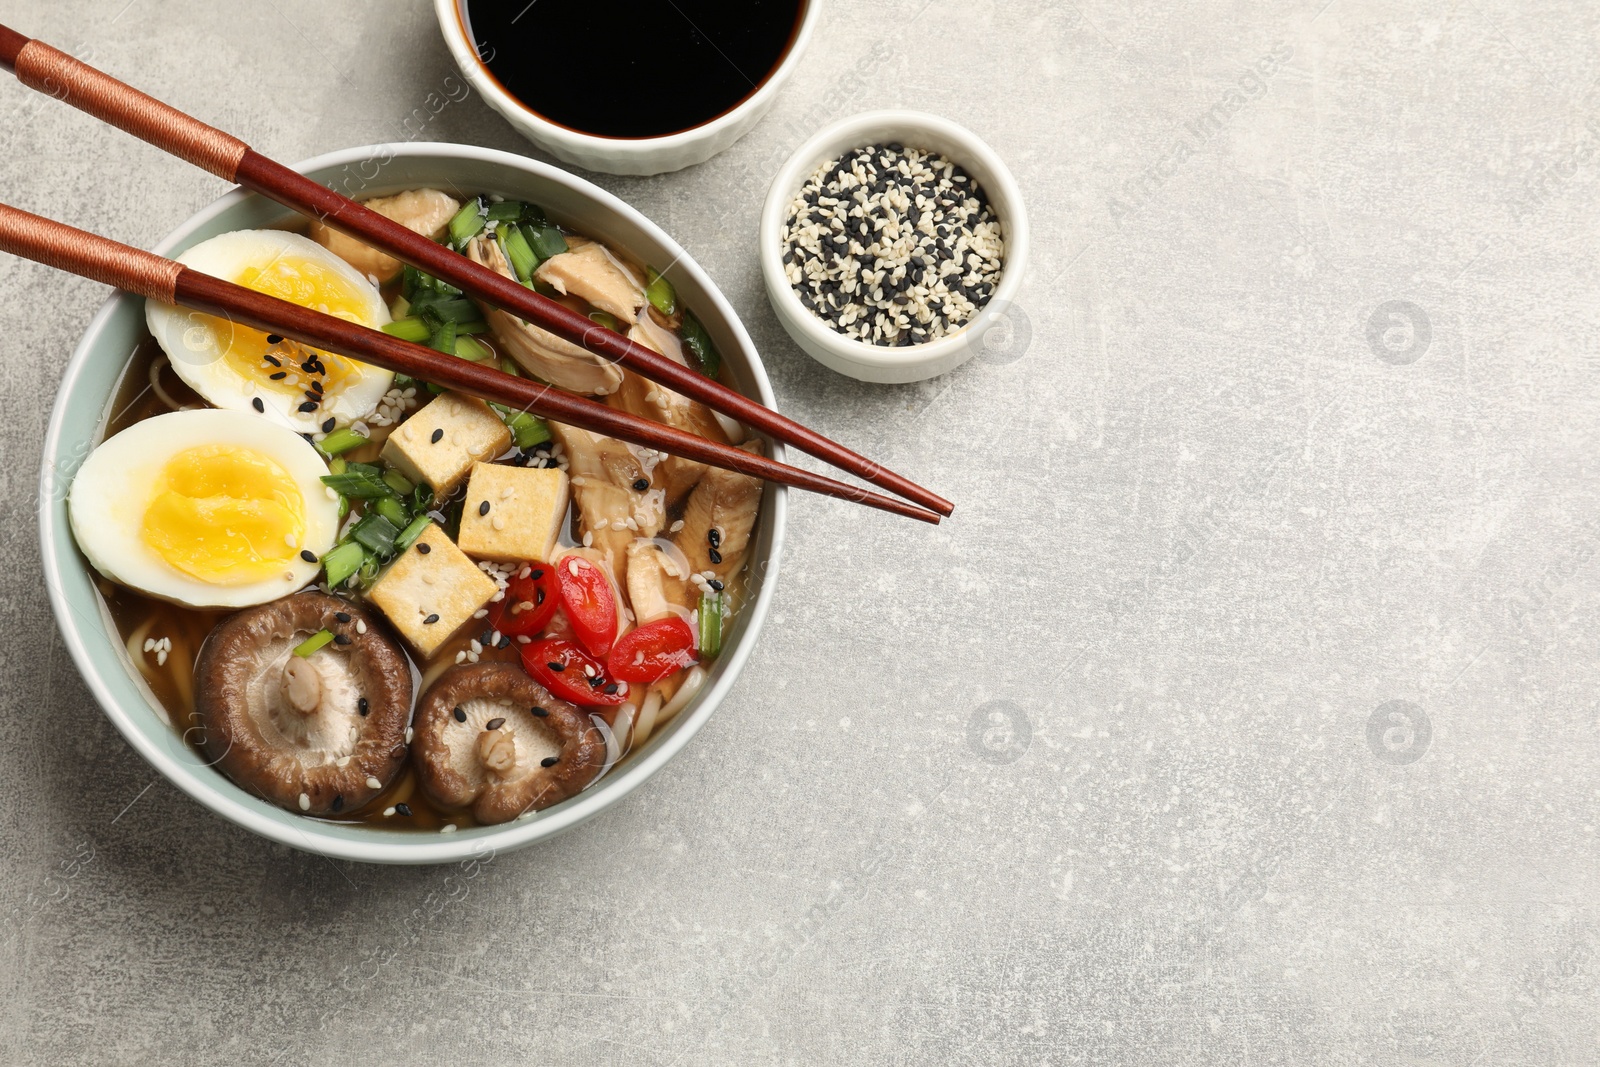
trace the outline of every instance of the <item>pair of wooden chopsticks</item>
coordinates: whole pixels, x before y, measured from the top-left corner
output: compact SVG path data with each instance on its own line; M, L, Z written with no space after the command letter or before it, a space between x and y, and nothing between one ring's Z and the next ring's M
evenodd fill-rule
M490 304L510 312L600 356L913 502L907 503L621 412L603 405L349 323L192 271L173 261L0 204L0 249L146 296L222 316L320 348L647 447L935 524L954 510L951 502L812 430L514 281L486 268L254 151L245 142L175 109L50 46L0 25L0 62L25 85L58 98L187 161L351 235Z

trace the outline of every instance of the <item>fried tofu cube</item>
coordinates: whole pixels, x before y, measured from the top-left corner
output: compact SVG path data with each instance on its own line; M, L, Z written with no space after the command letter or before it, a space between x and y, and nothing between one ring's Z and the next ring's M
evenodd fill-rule
M471 474L460 525L459 547L471 557L504 562L548 560L568 509L569 485L567 473L555 468L528 468L481 462L476 464Z
M438 496L451 492L467 477L475 463L504 453L511 445L511 433L504 423L487 404L480 400L447 391L438 396L404 421L389 437L382 450L382 457L413 482L426 482Z
M492 599L498 590L497 584L451 541L440 527L430 524L420 537L388 569L367 593L369 598L424 658L430 656L457 630Z

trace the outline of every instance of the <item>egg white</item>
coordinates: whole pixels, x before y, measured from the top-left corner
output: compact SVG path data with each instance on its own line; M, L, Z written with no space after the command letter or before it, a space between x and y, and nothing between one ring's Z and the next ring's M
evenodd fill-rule
M176 375L215 407L254 413L259 399L263 414L302 433L315 433L330 416L343 426L372 414L392 384L393 374L374 366L356 363L354 378L328 390L319 407L309 413L297 410L306 397L299 392L287 393L263 387L261 382L237 371L223 356L228 342L205 315L149 299L146 306L147 325L167 356ZM187 250L175 259L194 270L236 283L248 269L263 267L281 257L310 260L347 280L365 299L360 324L376 329L392 320L377 287L342 259L304 236L280 230L241 230L218 235Z
M141 534L145 514L161 484L164 467L176 454L197 446L221 444L250 450L272 459L287 472L302 495L306 530L300 548L320 557L334 546L339 526L338 506L319 479L330 472L317 450L296 433L262 418L221 410L201 409L164 414L140 421L100 444L80 467L69 490L68 512L75 539L92 566L108 579L156 598L194 607L242 607L271 601L305 587L317 576L321 565L294 555L274 577L254 583L228 586L207 583L172 567L146 544Z

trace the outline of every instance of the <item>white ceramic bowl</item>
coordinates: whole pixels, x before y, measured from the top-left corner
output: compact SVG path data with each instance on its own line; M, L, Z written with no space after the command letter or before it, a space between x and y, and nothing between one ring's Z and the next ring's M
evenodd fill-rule
M647 138L615 138L586 134L548 120L505 90L480 59L478 46L469 32L461 0L435 0L436 17L453 59L472 87L522 135L563 161L594 171L627 175L648 175L674 171L706 161L732 145L753 127L774 103L778 92L798 64L820 16L822 0L806 0L798 31L779 64L757 90L730 110L701 125L666 136Z
M384 863L444 863L519 848L571 828L619 800L648 779L690 740L730 689L753 648L773 596L785 522L785 490L769 483L750 558L751 600L738 616L700 694L674 720L587 791L518 822L445 834L336 823L291 814L239 788L206 762L158 712L159 704L131 662L70 531L65 505L73 474L104 434L104 425L131 353L145 336L144 299L114 294L97 313L67 364L49 421L41 473L40 530L44 577L64 641L97 702L128 743L180 789L230 821L276 842L337 858ZM611 241L649 264L663 264L681 299L696 312L722 354L731 385L771 407L774 395L748 334L709 277L673 240L632 207L581 179L525 157L467 146L429 143L346 149L309 160L295 168L360 199L427 184L535 201L555 220ZM221 232L281 224L292 217L287 210L261 197L235 190L204 208L156 247L170 256ZM783 459L782 445L772 444L773 457Z
M1015 180L999 156L977 136L954 122L929 114L907 110L884 110L857 115L822 129L795 152L776 175L767 195L759 229L759 259L769 301L785 329L802 349L829 368L859 380L882 383L906 383L927 379L954 369L982 349L984 334L1007 312L1022 284L1029 250L1029 231L1025 209ZM989 302L957 333L919 346L891 347L871 345L836 332L803 305L784 274L782 233L790 206L807 179L823 164L854 149L877 143L894 143L939 152L962 167L979 183L1002 226L1005 249L1001 279Z

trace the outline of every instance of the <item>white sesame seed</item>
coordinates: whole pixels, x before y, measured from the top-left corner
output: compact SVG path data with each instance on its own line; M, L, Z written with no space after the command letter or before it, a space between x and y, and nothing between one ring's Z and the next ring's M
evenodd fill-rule
M375 776L368 776L365 783L369 789L382 789L382 784Z
M309 810L310 804L310 799L308 793L302 792L298 798L298 804L301 810L305 811Z

